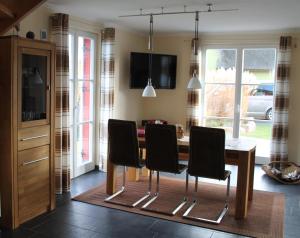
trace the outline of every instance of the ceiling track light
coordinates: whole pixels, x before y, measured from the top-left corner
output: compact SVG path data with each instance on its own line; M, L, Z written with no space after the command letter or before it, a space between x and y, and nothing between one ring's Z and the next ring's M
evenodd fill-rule
M207 5L208 9L206 10L201 10L187 11L187 6L185 5L184 4L183 11L170 11L168 12L164 11L164 7L161 7L161 11L160 12L152 13L143 13L142 9L140 9L140 13L138 14L122 15L118 17L133 17L148 16L163 15L167 15L186 14L195 14L196 12L201 13L221 12L226 12L237 11L240 9L213 9L213 5L212 3L208 3Z
M213 9L213 4L208 2L207 7L209 9L205 10L187 11L187 7L185 4L183 7L183 11L173 11L165 12L163 7L161 7L161 11L156 13L143 13L143 9L140 7L140 13L138 14L126 15L122 15L118 17L133 17L150 16L149 42L148 47L150 51L149 56L149 74L147 86L145 88L142 95L144 97L156 97L156 93L152 85L152 65L153 43L153 16L158 15L167 15L190 14L195 14L195 33L193 41L193 51L196 58L198 56L199 38L199 13L223 12L238 11L240 9L221 9L217 10ZM194 70L193 75L188 84L187 88L192 90L197 89L202 89L201 83L197 75L197 70Z

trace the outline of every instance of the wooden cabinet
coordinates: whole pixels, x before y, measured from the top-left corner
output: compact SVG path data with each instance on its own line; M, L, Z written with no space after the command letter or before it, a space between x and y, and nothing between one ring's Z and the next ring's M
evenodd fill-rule
M0 179L1 211L0 226L8 228L16 228L21 224L43 213L55 209L54 156L54 142L55 84L55 45L48 42L26 39L13 36L0 37Z

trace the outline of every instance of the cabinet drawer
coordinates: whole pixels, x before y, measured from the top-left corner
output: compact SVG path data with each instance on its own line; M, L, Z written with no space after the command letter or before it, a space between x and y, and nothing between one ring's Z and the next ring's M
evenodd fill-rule
M50 209L50 203L51 199L50 192L50 164L49 149L49 145L39 147L18 152L18 187L19 209L19 222L22 223L47 211Z
M50 144L50 125L46 125L46 126L33 127L31 128L19 129L18 134L18 151L26 149L40 146Z

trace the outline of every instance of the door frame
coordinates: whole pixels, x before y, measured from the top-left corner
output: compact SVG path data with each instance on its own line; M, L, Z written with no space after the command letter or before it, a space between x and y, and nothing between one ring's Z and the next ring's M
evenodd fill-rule
M96 161L96 152L97 150L96 145L97 135L96 131L97 125L97 105L98 105L96 101L98 97L97 96L97 64L97 34L76 30L70 30L68 34L73 36L74 57L73 66L73 98L71 98L73 104L73 108L71 108L73 117L72 119L72 125L73 135L71 139L73 146L71 155L73 155L70 162L71 174L71 178L74 178L86 173L95 169ZM78 88L79 81L78 80L78 71L76 70L78 67L78 38L79 36L91 38L94 42L94 67L93 72L94 76L93 85L93 109L94 111L92 121L81 123L78 122L78 110L75 104L76 100L76 90L74 90ZM81 124L88 123L92 122L92 134L93 132L92 139L92 161L88 163L84 164L79 167L77 165L77 155L76 151L77 149L76 145L77 133L77 127ZM77 121L74 123L75 119Z
M262 49L271 48L276 50L275 55L275 65L274 86L275 88L276 72L276 66L278 59L278 53L279 49L277 40L273 42L267 43L266 42L250 44L248 43L242 44L244 43L237 43L235 42L223 44L217 43L219 44L211 43L213 44L205 43L201 48L201 64L200 62L202 83L203 86L201 96L201 114L200 121L202 125L205 118L204 114L205 96L205 86L206 52L207 49L236 49L236 75L234 103L233 131L233 138L238 138L240 135L240 108L241 96L242 84L243 62L243 49ZM256 154L255 163L258 164L265 164L270 162L270 158L266 157L258 156ZM273 109L275 102L273 97ZM272 122L273 125L273 119Z

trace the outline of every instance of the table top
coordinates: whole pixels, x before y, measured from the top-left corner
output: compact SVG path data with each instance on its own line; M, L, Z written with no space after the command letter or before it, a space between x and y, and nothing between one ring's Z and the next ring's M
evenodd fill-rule
M225 148L226 150L239 151L250 151L256 148L256 144L255 140L246 138L227 138L225 142ZM188 147L189 145L189 136L185 136L181 139L178 139L177 142L178 146L184 146ZM142 137L140 137L138 138L139 142L144 142L145 139Z

